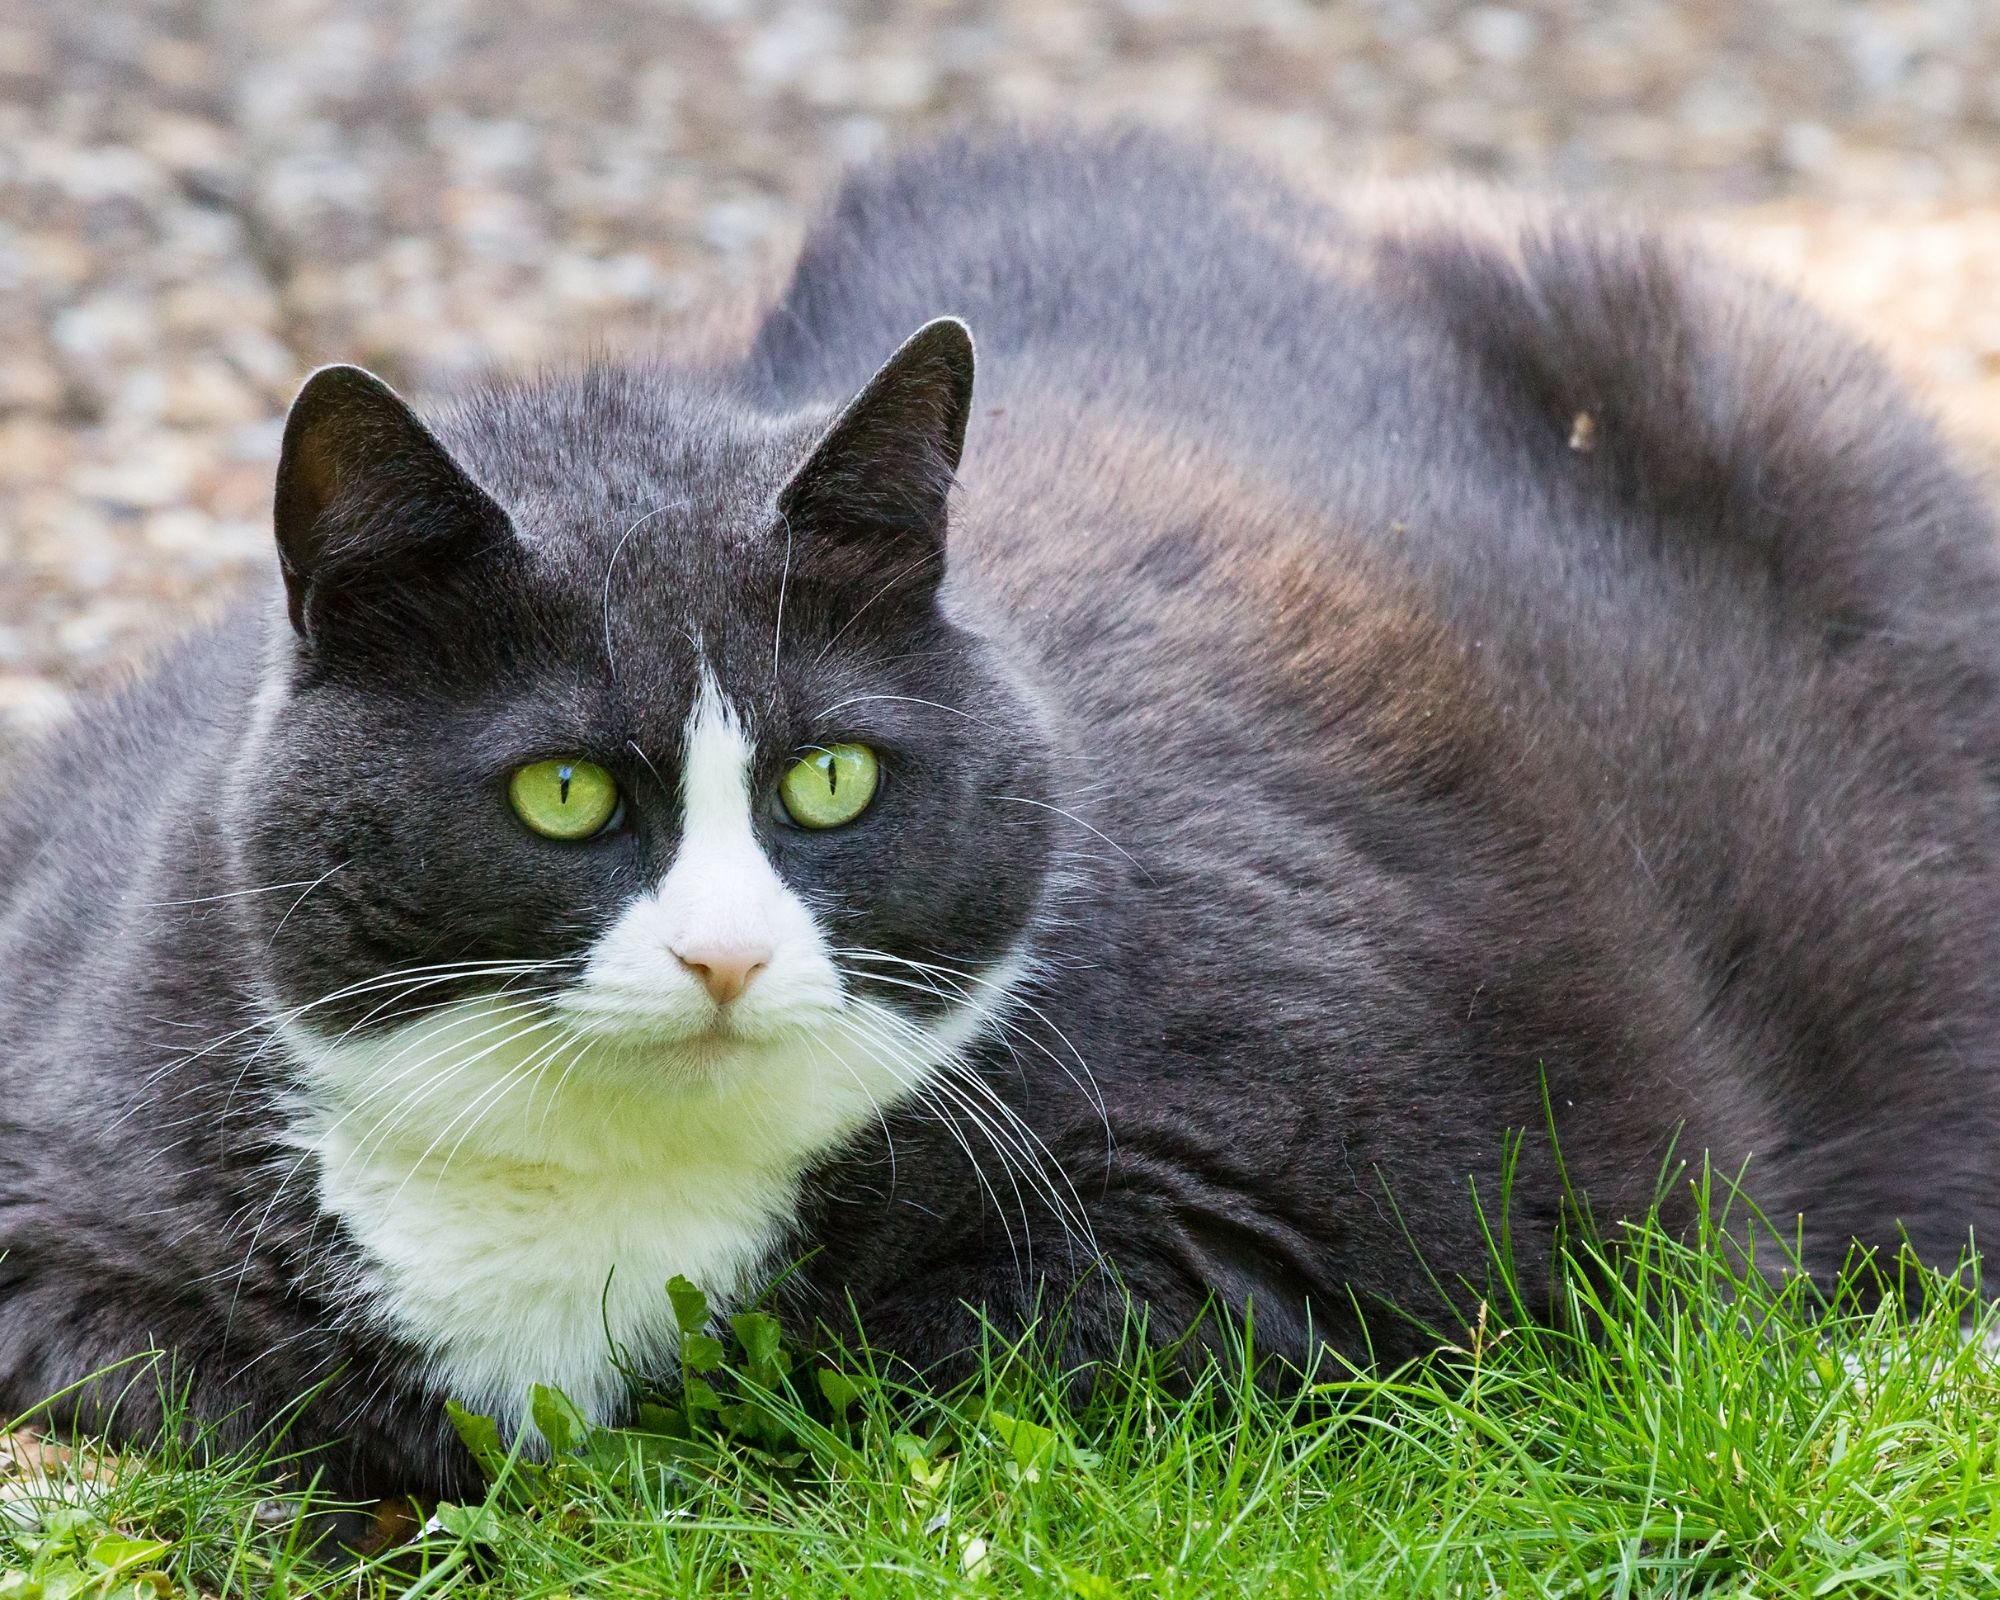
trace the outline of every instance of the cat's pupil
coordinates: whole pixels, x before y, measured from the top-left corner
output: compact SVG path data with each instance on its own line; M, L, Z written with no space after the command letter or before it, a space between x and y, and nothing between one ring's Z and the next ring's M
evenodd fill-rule
M567 803L570 788L573 774L573 768L569 766L563 766L558 769L559 787L559 801L563 804Z

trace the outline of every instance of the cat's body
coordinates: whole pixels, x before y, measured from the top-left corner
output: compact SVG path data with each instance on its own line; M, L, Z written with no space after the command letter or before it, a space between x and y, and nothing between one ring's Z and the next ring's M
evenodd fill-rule
M2000 590L1987 511L1873 363L1787 302L1660 244L1588 226L1368 206L1324 211L1236 168L1130 139L955 144L851 183L741 363L686 373L611 370L472 397L435 426L474 490L385 395L338 375L295 409L278 509L289 592L183 648L14 786L0 851L0 1413L152 1343L173 1349L204 1413L255 1423L324 1380L299 1424L347 1489L449 1487L462 1476L440 1397L510 1410L534 1380L615 1407L607 1332L643 1365L671 1349L663 1280L682 1271L726 1299L803 1255L780 1300L926 1364L965 1346L979 1306L1004 1325L1061 1302L1076 1353L1102 1350L1122 1310L1106 1261L1170 1334L1213 1292L1256 1305L1261 1344L1303 1357L1308 1329L1354 1348L1357 1306L1439 1312L1436 1287L1486 1268L1472 1190L1497 1203L1508 1131L1555 1125L1570 1179L1603 1215L1644 1207L1669 1160L1710 1152L1832 1267L1852 1236L1948 1259L1999 1210ZM558 847L515 826L499 793L510 764L576 752L614 769L630 814L605 838ZM794 753L850 739L885 752L874 809L824 834L787 827L768 799ZM965 350L951 325L927 328L825 440L828 424L912 328L947 313L972 325L981 363L938 598L938 497L964 422ZM1531 1280L1562 1200L1546 1138L1529 1139L1514 1183L1514 1237ZM721 1024L691 985L690 916L713 949L763 957ZM1373 1317L1378 1350L1417 1336Z

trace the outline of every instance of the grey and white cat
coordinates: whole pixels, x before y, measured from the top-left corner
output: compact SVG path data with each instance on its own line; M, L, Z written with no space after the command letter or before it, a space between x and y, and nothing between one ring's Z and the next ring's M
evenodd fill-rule
M985 1317L1011 1327L1054 1305L1080 1360L1109 1348L1133 1293L1169 1335L1214 1297L1255 1307L1264 1348L1409 1349L1447 1288L1486 1270L1474 1194L1495 1205L1510 1132L1554 1122L1569 1177L1602 1216L1645 1206L1666 1163L1711 1152L1831 1270L1854 1239L1947 1259L2000 1217L2000 587L1989 508L1872 358L1779 295L1659 240L1586 220L1380 196L1322 205L1239 166L1134 136L949 142L849 181L747 348L725 359L607 366L484 388L420 413L355 367L314 373L290 413L275 501L281 582L90 710L9 786L0 840L0 1412L19 1410L138 1350L166 1349L200 1413L248 1436L310 1394L291 1427L345 1493L463 1488L444 1397L514 1418L535 1381L610 1416L626 1396L614 1355L670 1366L669 1275L733 1301L799 1258L779 1303L802 1329L855 1312L883 1352L948 1372ZM1563 1196L1541 1137L1514 1176L1512 1225L1531 1293ZM65 1415L94 1426L117 1382L72 1391ZM139 1385L114 1422L142 1434L154 1415Z

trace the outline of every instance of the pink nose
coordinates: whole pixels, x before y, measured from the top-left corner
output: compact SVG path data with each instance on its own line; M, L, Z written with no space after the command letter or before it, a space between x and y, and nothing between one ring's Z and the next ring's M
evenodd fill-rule
M725 1006L739 997L756 975L767 967L772 952L766 947L691 944L686 947L672 946L673 955L703 986L718 1006Z

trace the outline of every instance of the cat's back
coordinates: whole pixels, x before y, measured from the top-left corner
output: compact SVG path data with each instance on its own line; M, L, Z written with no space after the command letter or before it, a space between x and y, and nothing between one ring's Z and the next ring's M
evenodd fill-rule
M792 403L849 393L911 329L942 313L965 317L980 345L979 400L966 459L961 564L995 587L1030 585L1039 598L1065 561L1083 581L1149 558L1158 519L1091 506L1092 537L1055 554L1041 547L1050 507L1088 504L1092 485L1159 504L1179 499L1234 569L1200 561L1182 577L1226 599L1248 562L1272 570L1273 528L1313 529L1321 548L1393 585L1446 626L1519 644L1526 663L1624 612L1662 618L1664 651L1721 595L1834 650L1871 635L1939 646L1988 670L2000 596L1985 498L1873 353L1778 289L1721 265L1683 239L1590 210L1460 186L1292 185L1249 162L1132 131L957 137L851 177L806 243L788 288L762 325L743 372L753 390Z
M1230 433L1262 411L1279 418L1285 409L1269 382L1278 370L1361 389L1367 365L1356 345L1370 336L1361 324L1340 331L1349 360L1321 371L1329 323L1353 309L1342 287L1366 234L1331 206L1292 191L1253 165L1139 132L1103 136L1060 132L1027 136L963 135L851 175L807 241L784 298L761 328L747 368L758 387L791 399L844 392L912 328L941 313L967 319L980 345L983 407L1007 406L1018 393L1058 385L1071 394L1151 403L1161 415L1197 410Z

